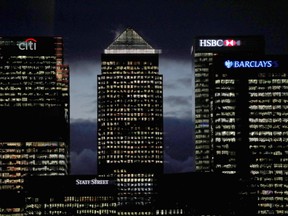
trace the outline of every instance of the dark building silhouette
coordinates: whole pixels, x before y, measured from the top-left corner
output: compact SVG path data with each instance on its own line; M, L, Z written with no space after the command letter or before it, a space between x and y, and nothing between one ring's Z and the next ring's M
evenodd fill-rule
M287 98L287 56L274 56L264 55L264 41L262 37L255 36L253 37L226 37L206 38L200 37L195 40L194 52L195 76L195 112L196 170L200 172L211 172L228 174L237 176L239 183L238 191L240 200L239 215L287 215L287 180L285 176L288 174L286 154L287 150L286 106Z
M124 211L119 204L118 196L122 186L117 185L117 180L106 178L103 176L81 175L59 176L36 176L25 178L25 196L15 194L14 201L22 204L26 215L118 215L140 214L149 215L159 215L163 216L174 215L190 216L211 215L251 215L251 209L241 209L241 200L238 191L239 183L237 175L232 175L217 173L193 173L183 173L158 175L154 180L155 185L154 190L155 194L153 204L149 211L144 211L140 206L137 211L132 209Z
M165 216L172 215L195 216L206 215L204 216L213 215L250 215L246 208L246 214L239 214L240 212L241 201L238 193L239 183L238 179L235 175L231 175L219 173L210 173L190 172L192 173L187 173L165 174L157 179L158 185L157 190L157 197L155 207L155 215L161 215Z
M288 68L288 60L287 56L256 55L252 56L243 55L241 56L225 55L214 58L213 68L209 76L211 117L210 115L211 126L210 135L212 145L214 149L213 154L213 171L223 173L232 174L236 173L241 178L242 184L240 192L251 197L257 197L257 214L262 215L284 215L288 214L287 178L288 170L288 161L287 157L288 147L288 134L287 130L288 114L288 76L287 72Z
M210 135L211 131L211 126L210 117L212 108L210 102L210 97L209 74L212 73L210 69L213 65L213 60L216 55L241 53L246 55L259 54L264 54L265 45L264 41L264 37L260 36L199 36L194 39L193 50L193 58L195 78L195 157L196 171L207 172L213 171L214 167L213 155L214 149L213 145L211 143L211 139Z
M160 51L153 48L138 34L133 29L128 28L118 36L112 44L106 49L102 55L101 75L98 76L98 147L97 155L98 159L98 174L109 176L113 177L117 179L118 192L118 208L122 215L143 215L150 214L153 201L155 175L163 174L163 85L162 76L159 72L159 55Z
M0 117L1 121L0 128L0 190L15 191L23 191L24 176L65 175L69 173L69 95L69 66L64 64L63 49L63 42L61 37L0 37Z
M32 177L25 179L25 215L93 215L101 215L105 216L116 215L116 197L117 191L115 181L110 179L104 179L98 176L84 175L81 176L77 175L71 175L67 176L42 176Z

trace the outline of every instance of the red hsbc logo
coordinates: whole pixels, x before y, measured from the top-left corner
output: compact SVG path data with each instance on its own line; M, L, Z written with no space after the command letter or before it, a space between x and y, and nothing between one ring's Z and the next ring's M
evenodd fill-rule
M241 45L241 41L239 40L235 41L237 40L226 39L228 40L224 40L224 46L240 46Z
M225 40L219 39L200 39L199 42L199 46L202 47L228 47L241 46L241 42L240 40L226 39Z
M19 49L22 50L36 50L36 44L37 40L33 38L27 38L26 40L18 44Z

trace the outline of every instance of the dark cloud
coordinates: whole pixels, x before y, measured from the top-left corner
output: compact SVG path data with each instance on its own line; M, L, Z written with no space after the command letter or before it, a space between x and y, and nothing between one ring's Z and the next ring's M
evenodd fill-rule
M73 151L71 153L70 151L71 170L71 174L74 175L82 174L83 175L96 175L97 173L97 162L96 151L90 150L92 149L85 149L78 153Z
M179 110L171 111L169 111L165 112L165 116L169 117L168 118L172 117L173 119L173 117L181 119L191 119L193 116L193 109L192 111L190 107L190 109L179 108Z
M79 154L84 149L88 149L92 151L96 151L97 147L97 124L95 119L93 120L73 120L72 119L70 128L71 138L71 151L76 153Z
M170 82L170 83L165 82L163 88L166 90L171 90L178 89L178 85L177 84L173 82L174 83Z
M164 98L165 103L170 106L177 106L181 105L184 106L190 106L191 108L192 102L192 97L190 96L169 96Z
M88 76L100 74L101 66L100 60L100 56L101 55L97 56L92 60L88 58L83 60L71 61L69 63L70 70L70 74L71 74L76 77L75 75L84 76L88 75ZM66 45L65 41L64 42ZM65 50L64 52L66 53ZM69 58L69 55L68 56Z
M188 88L191 89L191 93L192 91L191 87L192 83L192 80L191 75L190 77L182 78L177 79L176 81L174 80L168 80L168 81L164 83L164 89L167 90L172 90L184 88Z
M189 157L194 155L194 124L191 119L168 118L167 118L164 118L164 136L165 152L173 158L179 160L185 160Z
M185 119L187 118L191 120L193 112L192 111L193 106L192 95L187 96L183 96L173 95L174 96L170 96L164 97L164 106L165 116L170 118L171 117Z
M195 163L193 157L189 157L185 160L179 160L175 159L170 156L166 154L164 156L165 163L164 164L164 173L180 173L191 172L195 171Z
M182 86L186 88L191 88L192 82L192 78L190 77L186 77L188 78L181 78L176 81L177 82Z
M71 174L97 174L97 156L96 152L97 148L97 124L95 119L93 120L71 120L70 130L71 136L70 158L71 166Z
M164 169L165 173L171 173L190 172L195 170L194 151L194 124L190 118L186 119L168 118L164 118L164 145L165 149L164 160L165 160Z

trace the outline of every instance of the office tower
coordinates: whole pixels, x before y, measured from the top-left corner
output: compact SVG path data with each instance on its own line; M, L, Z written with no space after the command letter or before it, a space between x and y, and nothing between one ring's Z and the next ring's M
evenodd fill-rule
M8 190L22 191L24 178L26 176L66 175L69 171L69 164L68 160L69 150L69 66L64 64L63 51L63 42L61 37L0 37L0 117L1 121L0 128L0 190Z
M256 53L263 54L264 52L264 37L258 36L230 36L210 37L204 36L202 37L196 37L194 41L193 50L193 55L195 79L195 145L196 171L201 171L206 172L213 171L214 164L213 163L213 154L214 148L211 142L210 131L211 122L210 121L211 108L209 99L210 91L209 81L210 67L213 66L213 58L218 55L224 54L243 53L247 55Z
M102 175L113 176L117 179L117 183L119 187L118 201L119 209L123 209L123 216L126 210L131 212L135 215L147 214L146 210L151 207L151 197L153 193L153 184L155 175L163 173L163 97L162 76L159 72L159 55L160 51L153 48L137 33L133 29L128 28L114 40L114 42L106 49L102 55L102 73L98 77L98 173Z
M242 191L252 195L255 194L257 202L256 211L254 215L288 215L288 194L287 190L288 186L288 160L287 156L288 150L288 62L288 56L271 56L267 55L253 56L238 56L226 55L221 57L215 58L213 65L213 70L209 77L211 91L210 95L211 105L211 129L210 134L211 142L214 148L213 159L214 157L214 171L231 174L237 174L245 187L241 188Z

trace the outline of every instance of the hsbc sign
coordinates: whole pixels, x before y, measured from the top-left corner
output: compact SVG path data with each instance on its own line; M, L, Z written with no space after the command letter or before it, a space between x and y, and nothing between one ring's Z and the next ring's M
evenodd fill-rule
M241 46L241 42L240 40L226 39L225 40L221 39L200 39L199 42L199 46L202 47L228 47Z

